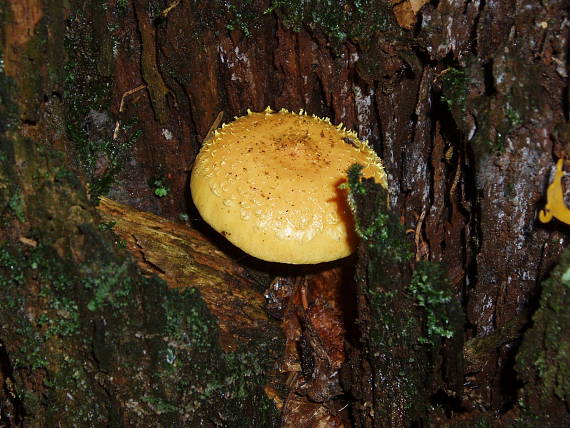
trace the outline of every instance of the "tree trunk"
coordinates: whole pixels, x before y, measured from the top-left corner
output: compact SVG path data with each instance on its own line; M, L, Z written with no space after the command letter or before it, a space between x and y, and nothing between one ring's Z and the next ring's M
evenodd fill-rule
M427 1L173 0L111 0L99 1L5 0L0 3L0 211L0 284L4 298L0 304L0 417L8 424L158 425L165 424L313 426L309 414L327 426L406 426L498 423L547 424L569 422L568 367L568 320L562 309L568 301L565 257L554 270L567 243L566 226L555 220L545 226L537 220L556 159L568 155L570 88L568 77L569 8L566 1ZM200 145L221 112L223 120L267 107L307 111L354 129L374 147L384 162L389 182L388 196L354 174L350 191L362 239L357 258L302 274L253 261L215 236L199 218L188 193L189 170ZM94 207L100 195L178 223L169 239L197 251L198 271L246 288L216 309L215 288L181 292L143 274L118 243L124 242L142 265L174 284L185 273L178 261L167 260L156 239L112 236ZM283 300L292 307L278 310L284 332L263 311L258 283L266 287L277 272L288 288L308 292L308 303L295 294ZM129 208L113 208L117 231L142 231L149 214L132 214ZM215 264L201 253L203 239L181 229L191 225L231 257ZM319 385L310 379L341 364L339 385ZM307 361L323 361L334 354L330 368L309 368ZM295 378L286 385L275 377L277 367ZM250 307L249 317L224 309ZM200 280L190 276L187 285L199 287ZM284 399L281 417L273 405ZM389 230L387 242L375 232Z

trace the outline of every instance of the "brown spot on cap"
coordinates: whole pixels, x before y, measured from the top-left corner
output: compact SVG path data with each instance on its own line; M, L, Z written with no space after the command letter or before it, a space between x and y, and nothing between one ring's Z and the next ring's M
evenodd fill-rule
M344 181L347 169L356 162L364 165L363 174L386 186L386 177L379 158L366 142L359 140L355 133L333 125L326 119L283 111L276 113L267 110L261 113L251 113L236 120L215 133L213 138L205 142L195 161L190 183L193 200L204 220L244 251L263 260L295 264L319 263L345 257L353 252L356 241L350 212L346 205L346 191L337 188Z

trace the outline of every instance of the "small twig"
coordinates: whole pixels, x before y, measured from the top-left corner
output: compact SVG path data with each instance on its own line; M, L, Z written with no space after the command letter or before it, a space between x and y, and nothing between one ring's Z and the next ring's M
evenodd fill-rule
M212 124L209 129L204 140L204 142L210 139L213 135L216 130L219 126L222 120L224 113L223 111L220 111Z
M168 7L161 12L161 16L164 18L166 18L166 17L171 11L172 10L180 4L181 0L175 0L175 1L171 3Z
M424 208L421 213L417 223L416 226L415 234L416 256L416 261L419 261L421 257L420 252L420 250L421 230L426 213L426 209Z
M125 92L122 96L119 108L119 113L122 113L124 109L125 100L127 96L131 95L147 87L144 83L135 88ZM119 119L116 123L113 135L113 139L115 140L117 139L120 125Z
M452 69L452 67L448 67L439 73L436 74L433 80L433 82L435 82L444 75L451 71Z
M452 185L450 191L450 199L453 198L457 185L458 185L461 173L461 156L459 156L457 164L457 167Z
M126 97L139 91L146 88L146 84L142 84L137 87L128 91L125 92L122 96L120 105L119 109L119 113L123 112L124 108L125 99Z
M415 258L417 262L421 259L421 255L420 242L422 239L421 234L421 230L426 213L426 208L423 209L419 217L415 213L417 223L416 224L415 229L410 228L405 231L406 234L414 234L415 239L414 240L416 248L416 256Z
M19 239L20 242L24 244L35 248L38 244L38 242L32 239L22 236Z

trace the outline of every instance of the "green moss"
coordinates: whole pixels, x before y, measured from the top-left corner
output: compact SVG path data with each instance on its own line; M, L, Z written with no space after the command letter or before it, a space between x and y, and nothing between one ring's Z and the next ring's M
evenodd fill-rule
M504 153L506 146L506 139L520 128L544 106L544 100L540 66L530 63L516 51L508 52L500 52L484 66L479 63L472 63L466 71L474 84L479 87L481 94L469 97L467 113L464 117L473 116L477 129L475 134L471 136L471 145L476 156L491 154ZM453 116L459 129L466 133L471 130L466 129L467 123L459 117Z
M425 335L419 338L420 343L429 344L434 345L435 341L444 338L448 339L453 337L454 331L451 326L448 313L448 309L453 303L453 299L450 288L449 283L441 266L432 262L422 261L416 265L408 288L417 305L425 311Z
M470 85L482 84L489 77L480 65L476 64L464 69L449 68L442 75L442 100L447 106L459 130L466 134L471 131L466 120L469 113L475 116L477 124L477 131L472 137L472 144L477 154L488 153L503 153L505 149L505 139L523 124L528 111L528 99L535 91L534 87L535 83L526 82L518 86L511 86L503 85L498 88L488 88L489 94L469 98ZM511 78L506 74L520 71L515 59L511 65L493 73L498 74L503 73L501 79L505 80ZM525 83L529 84L525 90Z
M223 6L226 10L228 15L228 22L225 27L230 30L241 30L246 37L252 37L252 31L259 29L261 22L259 18L258 7L255 5L253 0L244 0L238 1L232 0L234 1L227 1L223 2Z
M156 196L161 198L167 196L170 190L166 183L164 179L160 178L161 179L150 179L149 182L150 187L153 189L153 194Z
M189 288L182 292L168 288L162 280L142 276L128 254L117 249L111 231L97 228L98 220L76 177L62 166L63 157L29 140L3 138L0 143L6 158L0 165L0 209L11 211L8 205L13 193L20 190L30 228L26 236L36 243L24 246L16 237L0 244L0 338L12 376L16 395L27 425L66 426L121 426L127 419L132 426L196 426L203 420L221 420L224 426L247 426L252 421L258 421L260 426L275 426L279 419L263 391L266 373L280 355L279 341L267 343L266 335L279 337L277 326L268 324L263 338L253 339L235 352L225 352L220 348L217 324L197 290ZM21 160L16 173L14 158ZM118 403L130 403L118 411ZM24 189L33 189L30 195Z
M368 329L367 348L372 365L374 388L385 392L379 395L373 404L375 413L383 415L390 415L399 414L398 418L390 421L390 425L397 426L403 420L408 421L403 425L408 425L411 421L416 420L424 413L424 401L426 379L430 376L429 368L431 363L424 352L416 349L418 332L420 330L419 319L415 314L413 308L413 302L404 294L400 292L385 292L382 288L383 283L375 283L377 288L366 292L369 301L370 319Z
M361 181L362 175L362 170L365 168L360 164L352 164L347 171L348 185L341 185L341 188L348 189L352 192L362 195L366 195L366 188ZM349 194L349 198L348 201L351 205L351 209L354 211L356 208L356 199Z
M536 423L548 423L548 421L558 421L560 426L570 424L570 385L567 381L570 377L570 338L568 334L570 327L570 313L568 309L570 302L570 288L568 281L570 266L570 250L567 249L563 254L560 261L547 280L543 280L539 307L533 317L533 325L525 334L519 353L517 354L515 367L524 385L520 395L526 405L522 410L523 414L521 420Z
M77 333L79 330L79 314L77 302L66 297L54 297L48 304L50 309L52 309L60 318L54 318L49 316L48 313L43 313L37 318L38 327L44 330L44 333L47 338L54 336L68 336Z
M110 221L108 222L103 222L98 225L99 230L104 231L108 230L112 230L116 223L115 221Z
M16 286L22 285L24 281L24 271L19 259L10 252L9 252L7 248L0 246L0 268L3 274L0 278L0 287L5 288L13 285ZM4 304L10 304L14 302L5 301Z
M204 349L206 352L210 351L211 344L209 338L212 334L217 332L217 325L214 319L209 313L206 307L202 303L198 304L195 302L201 302L199 290L193 288L189 288L182 293L182 299L168 300L163 302L166 317L165 330L168 336L179 343L187 347Z
M364 179L361 175L362 166L352 165L348 172L348 200L355 219L355 227L361 239L358 252L357 280L368 304L360 308L359 316L363 318L363 346L372 371L373 391L383 391L374 394L373 413L383 416L383 423L390 426L407 426L417 424L424 418L429 397L439 392L443 394L460 391L463 383L463 372L461 363L463 322L461 306L451 298L451 291L443 269L438 265L422 261L412 270L410 246L403 227L396 216L389 209L387 191L371 179ZM441 346L444 339L448 345L447 372L443 375L434 369L441 353L445 351Z
M368 264L368 274L372 277L378 277L382 271L387 279L383 285L385 293L394 289L400 290L401 273L399 268L399 264L406 264L412 257L409 241L405 235L404 227L399 220L388 208L388 195L387 190L375 183L373 179L365 179L361 176L362 166L354 163L347 171L348 181L348 203L352 211L355 222L355 229L363 244L371 260L377 260L378 262Z
M129 4L129 0L117 0L116 2L116 6L118 13L122 16L124 16L126 14Z
M208 311L196 289L186 289L178 299L168 299L163 303L165 317L164 321L153 320L160 325L163 321L168 339L168 346L163 348L159 355L157 373L165 387L164 395L169 403L177 403L179 413L190 415L192 420L201 420L209 418L221 418L224 426L249 426L251 422L248 417L260 417L259 405L266 406L263 426L276 426L278 421L276 409L267 406L262 391L263 384L262 380L272 358L272 352L263 342L255 343L234 352L221 352L216 339L218 328L217 323Z
M0 303L0 334L16 373L16 386L30 393L19 373L38 373L43 370L43 400L32 394L23 402L27 413L41 419L37 409L49 404L50 410L45 417L54 417L65 408L68 422L94 424L93 413L96 408L98 417L109 417L106 399L101 399L94 379L85 370L86 359L92 353L98 366L108 374L105 381L117 400L136 402L152 414L159 425L185 421L192 425L199 420L219 418L231 426L247 426L250 418L261 418L262 426L277 426L278 419L276 410L263 394L264 376L276 357L272 344L253 343L235 352L223 352L218 345L218 326L195 288L182 291L168 289L164 283L151 279L135 285L127 274L132 269L126 264L111 263L99 269L93 266L77 269L55 256L46 248L21 249L2 246L0 250L0 286L4 297ZM127 389L109 382L112 376L126 376L132 380ZM146 327L133 316L141 304L147 317ZM30 305L41 310L36 317L30 319L25 310ZM35 297L31 292L29 280L38 285L41 292ZM68 393L81 400L69 405ZM145 355L150 356L151 366L145 368ZM145 339L136 339L144 331ZM120 351L123 346L131 351Z
M20 222L23 223L26 221L25 212L25 205L23 197L21 192L18 188L13 193L8 202L8 206Z
M456 123L459 125L463 124L465 114L467 110L467 99L469 88L470 79L468 74L468 70L453 68L448 68L442 77L443 88L442 101L446 103Z
M94 311L106 304L110 305L113 309L120 309L128 304L128 299L132 289L131 281L128 275L127 264L111 263L103 267L94 270L89 267L84 268L84 273L87 279L84 283L84 287L92 291L94 295L88 302L87 307L90 311Z
M178 406L171 403L169 403L158 397L147 396L143 396L142 401L148 405L152 410L152 411L158 415L161 415L167 413L171 413L179 411Z
M305 24L309 29L321 31L333 41L340 42L350 39L366 39L379 30L385 30L393 25L393 19L387 2L368 0L344 1L326 0L322 1L310 0L274 0L265 13L277 12L283 20L285 26L295 31L300 31Z
M349 192L348 201L355 218L355 228L358 235L377 256L391 263L398 263L410 260L411 254L409 242L405 236L404 228L394 214L388 210L388 195L386 190L375 184L372 179L361 179L362 165L354 164L347 171ZM369 194L376 194L375 204L364 205L358 202L368 199ZM359 204L362 208L366 207L366 212L357 213ZM370 192L370 188L376 186L374 192Z
M78 317L77 306L71 301L65 298L61 299L51 293L47 293L43 287L44 281L48 283L59 284L59 278L53 276L52 266L46 266L42 263L38 264L39 255L42 249L34 249L31 253L25 254L16 248L9 248L3 245L0 249L0 285L4 298L0 304L0 322L3 326L2 337L7 338L16 333L18 338L16 343L6 340L6 344L12 346L18 344L18 350L13 357L13 364L15 368L29 368L33 370L48 366L50 360L46 354L48 341L54 336L70 335L77 332L77 323ZM25 286L26 282L31 276L40 282L40 292L37 298L45 302L44 310L34 319L26 316L25 309L26 303L30 303L26 297Z
M64 95L66 132L78 155L78 162L90 182L90 193L95 196L105 194L114 182L115 177L120 170L130 150L141 134L137 119L133 117L121 120L116 139L114 133L116 120L110 112L112 76L116 43L113 36L114 32L109 30L109 26L115 29L117 17L100 6L88 9L94 14L86 15L83 7L74 8L74 12L68 19L68 24L65 36L65 48L67 55L67 61L65 65L65 90Z
M348 200L355 218L356 231L362 239L359 250L360 259L358 270L359 281L367 301L367 317L365 330L363 334L367 356L370 362L374 382L373 390L385 392L376 396L373 405L374 414L385 415L400 415L395 419L386 419L386 425L407 425L421 413L423 376L427 371L419 372L419 365L427 366L424 353L416 351L419 326L412 299L405 291L408 277L410 255L409 246L402 227L397 219L389 210L387 202L387 191L371 179L364 179L361 175L362 166L353 164L348 171Z
M520 127L523 123L522 113L512 105L513 100L511 96L508 96L501 99L503 103L499 110L501 116L500 121L495 127L495 136L488 139L484 143L491 152L498 153L504 153L505 149L505 140L507 136Z
M516 108L512 105L512 101L507 100L505 107L505 115L508 125L508 129L512 130L516 129L522 125L523 123L522 113Z
M226 28L230 30L241 30L246 37L250 37L262 27L264 16L275 13L280 17L287 28L297 32L304 28L324 33L333 43L339 43L349 39L368 40L377 30L396 29L390 3L386 1L362 0L349 1L321 0L273 0L270 6L260 16L259 5L253 0L234 0L226 1L216 0L216 6L210 16L205 16L202 25L207 26L216 19L223 19L227 22Z

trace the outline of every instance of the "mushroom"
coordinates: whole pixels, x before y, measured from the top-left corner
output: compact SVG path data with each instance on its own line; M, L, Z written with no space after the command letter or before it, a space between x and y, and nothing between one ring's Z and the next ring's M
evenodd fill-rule
M202 218L232 243L254 257L267 261L294 264L313 264L340 259L354 252L356 239L353 228L352 215L347 205L345 191L338 186L346 181L346 170L356 162L364 166L362 173L366 177L372 177L386 188L386 176L379 158L372 149L353 132L331 124L330 120L308 115L301 110L298 114L284 110L274 112L268 108L264 112L254 113L248 110L248 114L222 126L204 144L194 163L190 183L192 198Z

